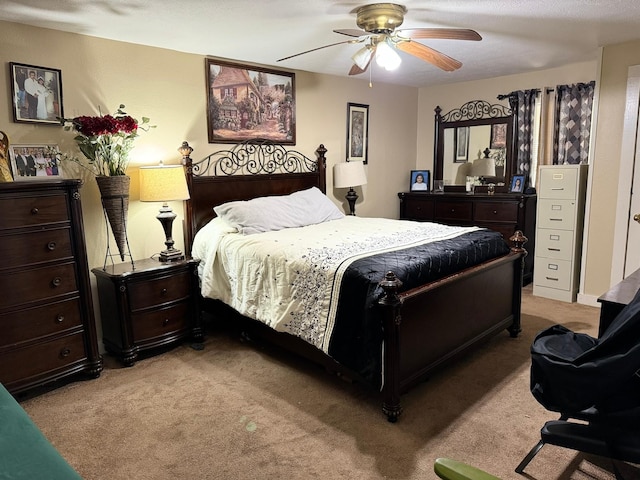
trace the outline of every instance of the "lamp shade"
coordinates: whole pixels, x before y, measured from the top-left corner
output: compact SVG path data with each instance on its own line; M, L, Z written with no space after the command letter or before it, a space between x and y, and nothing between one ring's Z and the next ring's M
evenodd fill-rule
M164 202L171 201L186 200L190 198L184 172L182 165L160 165L156 166L141 167L139 171L140 187L140 201L147 202Z
M495 176L495 160L492 158L479 158L474 160L471 169L471 175L476 176L483 176L485 177L490 176Z
M363 161L352 161L348 162L344 162L336 164L333 169L334 181L334 188L346 188L363 185L367 183Z

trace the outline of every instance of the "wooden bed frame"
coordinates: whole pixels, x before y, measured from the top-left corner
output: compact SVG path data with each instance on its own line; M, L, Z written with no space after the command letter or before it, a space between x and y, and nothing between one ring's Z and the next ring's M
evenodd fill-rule
M401 415L400 395L412 386L423 380L434 370L476 344L505 329L515 338L520 332L522 273L526 252L523 247L526 239L519 231L511 239L513 245L510 252L506 255L409 291L397 293L401 283L391 271L380 281L385 294L378 304L384 311L383 335L385 343L383 365L384 384L382 390L383 412L392 423ZM190 252L195 233L215 216L213 207L225 202L271 195L282 195L314 186L326 193L326 148L321 144L316 151L317 160L263 139L241 143L230 149L214 153L195 164L190 157L192 150L184 141L181 151L186 169L191 198L186 204L186 251ZM273 331L260 323L256 326L259 333L270 341L322 364L329 370L359 380L358 376L337 363L315 347L292 335ZM240 316L228 307L202 298L203 309L227 316Z

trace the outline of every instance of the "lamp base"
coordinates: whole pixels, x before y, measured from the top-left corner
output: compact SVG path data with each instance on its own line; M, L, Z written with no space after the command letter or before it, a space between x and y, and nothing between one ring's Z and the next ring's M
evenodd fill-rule
M164 262L169 262L183 260L185 257L183 253L178 249L173 248L169 249L160 252L159 257L159 261Z
M351 187L348 192L346 196L347 202L348 200L350 210L349 215L355 216L355 204L358 198L358 196L353 187Z
M180 250L173 247L174 243L175 243L172 237L172 224L177 215L172 210L167 203L164 203L159 213L156 217L160 222L164 230L166 239L165 242L166 249L159 253L159 260L162 262L168 262L181 260L185 258L183 253Z

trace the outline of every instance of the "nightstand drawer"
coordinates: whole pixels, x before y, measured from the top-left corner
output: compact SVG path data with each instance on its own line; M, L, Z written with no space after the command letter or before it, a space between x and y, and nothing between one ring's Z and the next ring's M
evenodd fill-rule
M536 251L539 256L551 259L571 260L573 251L573 246L574 234L572 231L562 230L538 229L537 244Z
M0 291L9 293L0 296L0 308L8 307L47 299L77 291L77 283L74 263L67 263L53 266L31 269L0 276Z
M474 221L481 222L501 222L516 223L517 219L518 209L517 203L513 203L483 202L475 203Z
M2 331L2 337L0 341L0 347L60 333L69 329L82 326L82 319L80 309L80 301L78 298L54 303L32 308L19 310L0 316L0 327Z
M188 302L183 302L170 307L141 313L133 314L131 319L133 336L133 342L139 342L146 341L169 334L173 334L179 331L188 329L192 323L189 318L190 310Z
M573 199L576 198L578 173L578 169L572 168L555 167L542 169L540 173L540 185L539 198Z
M16 234L3 236L0 239L3 243L4 267L9 268L48 261L54 261L59 259L72 258L73 254L69 228L58 229L42 230L29 233Z
M28 198L12 198L0 199L0 209L3 213L0 217L0 229L13 228L43 224L69 221L69 213L67 209L66 197L62 195L57 195L53 196L36 196Z
M565 200L539 199L538 222L537 228L559 229L566 230L574 230L576 218L576 205L575 201Z
M129 299L131 311L135 311L186 298L190 295L191 283L191 276L190 271L185 271L176 275L170 275L142 282L132 282L129 287Z
M39 343L23 348L8 351L0 354L0 380L7 388L11 388L11 382L26 379L41 374L48 374L65 367L75 362L79 362L87 357L84 345L83 332L59 338L46 343Z
M441 201L436 202L436 220L451 220L465 222L471 222L472 218L472 210L473 204L469 202Z
M534 284L536 285L564 290L568 290L570 286L570 282L572 271L572 262L564 260L552 260L537 256L536 259L534 273Z

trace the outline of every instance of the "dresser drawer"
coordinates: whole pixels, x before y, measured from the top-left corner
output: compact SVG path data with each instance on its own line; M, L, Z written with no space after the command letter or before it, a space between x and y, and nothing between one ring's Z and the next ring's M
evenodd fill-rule
M453 221L458 221L468 223L472 221L472 212L473 202L467 202L443 201L439 201L436 203L435 214L436 221L442 220Z
M575 201L565 200L539 199L539 205L538 215L538 228L544 228L568 230L574 230L576 218L576 205Z
M574 235L573 231L565 230L538 229L537 243L537 247L536 251L539 256L551 259L572 260Z
M3 213L0 217L0 229L13 228L43 224L68 221L69 215L66 198L62 195L55 195L53 196L36 196L28 198L6 198L0 199L0 209Z
M534 278L534 284L536 285L564 290L569 290L570 286L571 275L573 271L572 266L572 262L564 260L553 260L537 256L535 261Z
M65 367L73 363L78 362L87 357L84 346L83 333L78 333L55 339L49 342L36 344L23 348L8 350L0 355L0 381L10 390L12 381L23 380L41 374L46 374Z
M479 222L500 222L517 223L518 203L481 202L475 203L474 221Z
M131 282L129 285L129 296L130 308L132 312L188 297L190 295L191 281L191 276L190 272L185 270L184 272L174 275L169 275L142 282Z
M4 262L3 267L9 268L48 261L53 261L73 257L73 253L70 235L70 231L67 227L60 229L55 229L41 230L28 233L9 235L0 237L0 241L3 243L2 250L4 257Z
M432 199L411 197L413 198L404 200L404 218L415 220L424 220L431 221L434 217L434 202Z
M0 292L10 292L10 295L0 295L0 308L8 307L42 300L78 291L74 263L68 263L45 267L25 270L7 275L0 275Z
M539 198L576 199L579 171L574 168L566 168L558 167L556 168L549 168L541 169L540 176L540 187Z
M0 316L0 330L3 334L0 338L0 347L27 341L59 333L72 328L80 327L82 323L80 308L80 301L78 298L49 304L33 308L19 310Z
M189 316L190 311L188 302L183 302L166 308L149 311L132 315L132 329L134 342L140 342L175 333L182 330L186 330L191 324Z

